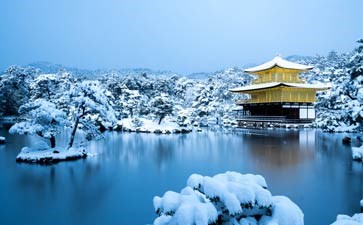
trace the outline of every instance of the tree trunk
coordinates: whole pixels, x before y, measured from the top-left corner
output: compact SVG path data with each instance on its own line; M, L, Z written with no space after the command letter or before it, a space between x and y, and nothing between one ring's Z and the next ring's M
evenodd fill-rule
M56 144L56 140L54 136L51 136L50 141L50 146L51 148L55 148Z
M68 145L68 148L67 149L71 148L73 145L76 132L79 122L80 117L78 115L77 117L71 133L70 141Z
M162 120L164 117L164 115L160 116L160 118L158 124L160 125Z

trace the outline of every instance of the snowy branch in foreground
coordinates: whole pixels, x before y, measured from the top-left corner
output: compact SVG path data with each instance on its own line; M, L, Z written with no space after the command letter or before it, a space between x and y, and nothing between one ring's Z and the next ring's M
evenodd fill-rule
M154 196L154 207L158 216L154 221L154 225L165 225L169 224L178 225L201 225L216 224L225 225L229 224L272 225L303 225L303 214L299 207L286 197L282 196L272 196L268 190L265 180L262 176L249 174L244 175L234 172L227 172L223 174L218 174L213 177L203 176L196 174L191 175L188 180L187 185L180 193L169 191L165 193L163 197Z

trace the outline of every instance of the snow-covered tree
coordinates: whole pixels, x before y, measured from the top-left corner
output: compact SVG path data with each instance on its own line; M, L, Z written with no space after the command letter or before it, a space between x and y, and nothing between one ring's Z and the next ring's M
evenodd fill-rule
M31 135L35 134L41 137L49 139L51 148L54 148L56 145L56 141L55 137L64 130L65 127L69 125L66 113L56 108L56 105L43 99L38 99L34 101L27 103L23 105L19 108L20 122L15 124L10 128L9 132L13 134L17 133L22 135L27 134Z
M351 65L350 72L351 78L352 80L358 78L359 76L363 76L363 38L357 41L359 45L356 49L356 52L350 61L350 67Z
M28 102L30 94L29 87L30 83L34 77L39 71L34 68L28 67L23 68L16 66L10 66L5 73L0 76L0 115L17 115L20 106Z
M346 66L347 68L341 71L345 71L345 75L337 78L332 83L332 89L318 96L319 101L316 106L318 110L316 122L317 126L329 131L363 131L363 39L358 41L359 45L349 62Z
M161 95L154 98L150 103L151 109L154 114L159 117L158 125L159 124L160 124L165 117L166 116L172 114L173 110L174 102L165 94L161 94Z
M122 109L126 115L132 117L136 114L138 113L139 108L139 104L141 96L138 90L134 90L124 89L122 95L121 97L120 95L120 103L119 103Z
M101 88L99 81L84 81L76 84L71 91L70 96L70 102L73 115L72 120L73 124L69 143L68 148L72 147L73 145L77 129L80 128L86 132L88 138L92 138L96 137L100 135L99 130L98 126L108 127L112 127L116 123L116 119L115 112L112 107L109 99L106 95L105 90ZM78 125L82 124L82 126Z

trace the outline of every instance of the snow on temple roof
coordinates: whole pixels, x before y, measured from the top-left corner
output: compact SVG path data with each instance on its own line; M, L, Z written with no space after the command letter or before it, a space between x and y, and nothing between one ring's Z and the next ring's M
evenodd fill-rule
M243 70L246 72L256 72L265 70L270 69L276 66L283 68L289 69L302 70L302 71L309 70L313 68L313 66L309 66L291 62L283 59L279 56L276 56L274 59L258 66L250 68Z
M330 88L330 86L328 85L314 84L294 83L274 82L270 82L272 83L267 83L257 84L241 87L230 89L231 92L239 92L256 90L263 89L271 88L281 86L293 87L298 88L304 88L320 90L324 90Z

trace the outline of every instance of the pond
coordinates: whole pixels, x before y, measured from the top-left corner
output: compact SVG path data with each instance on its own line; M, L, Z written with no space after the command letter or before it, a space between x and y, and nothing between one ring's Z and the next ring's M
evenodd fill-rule
M38 139L34 137L9 135L6 130L0 130L0 136L6 136L8 143L0 146L0 224L69 225L83 224L92 225L118 225L122 224L133 225L151 224L156 216L154 212L152 199L156 195L162 196L166 190L180 191L186 184L187 178L193 173L212 175L230 170L244 173L263 174L273 195L286 195L299 205L305 215L305 225L318 225L331 224L335 219L337 214L352 214L359 211L359 202L363 194L363 165L352 161L350 147L342 145L343 134L329 134L311 129L309 130L244 130L229 133L215 132L192 133L183 135L163 135L109 132L105 134L106 140L91 141L89 148L96 155L84 160L65 162L50 166L19 164L15 162L15 158L22 146L30 145ZM65 137L60 137L60 145L64 144Z

